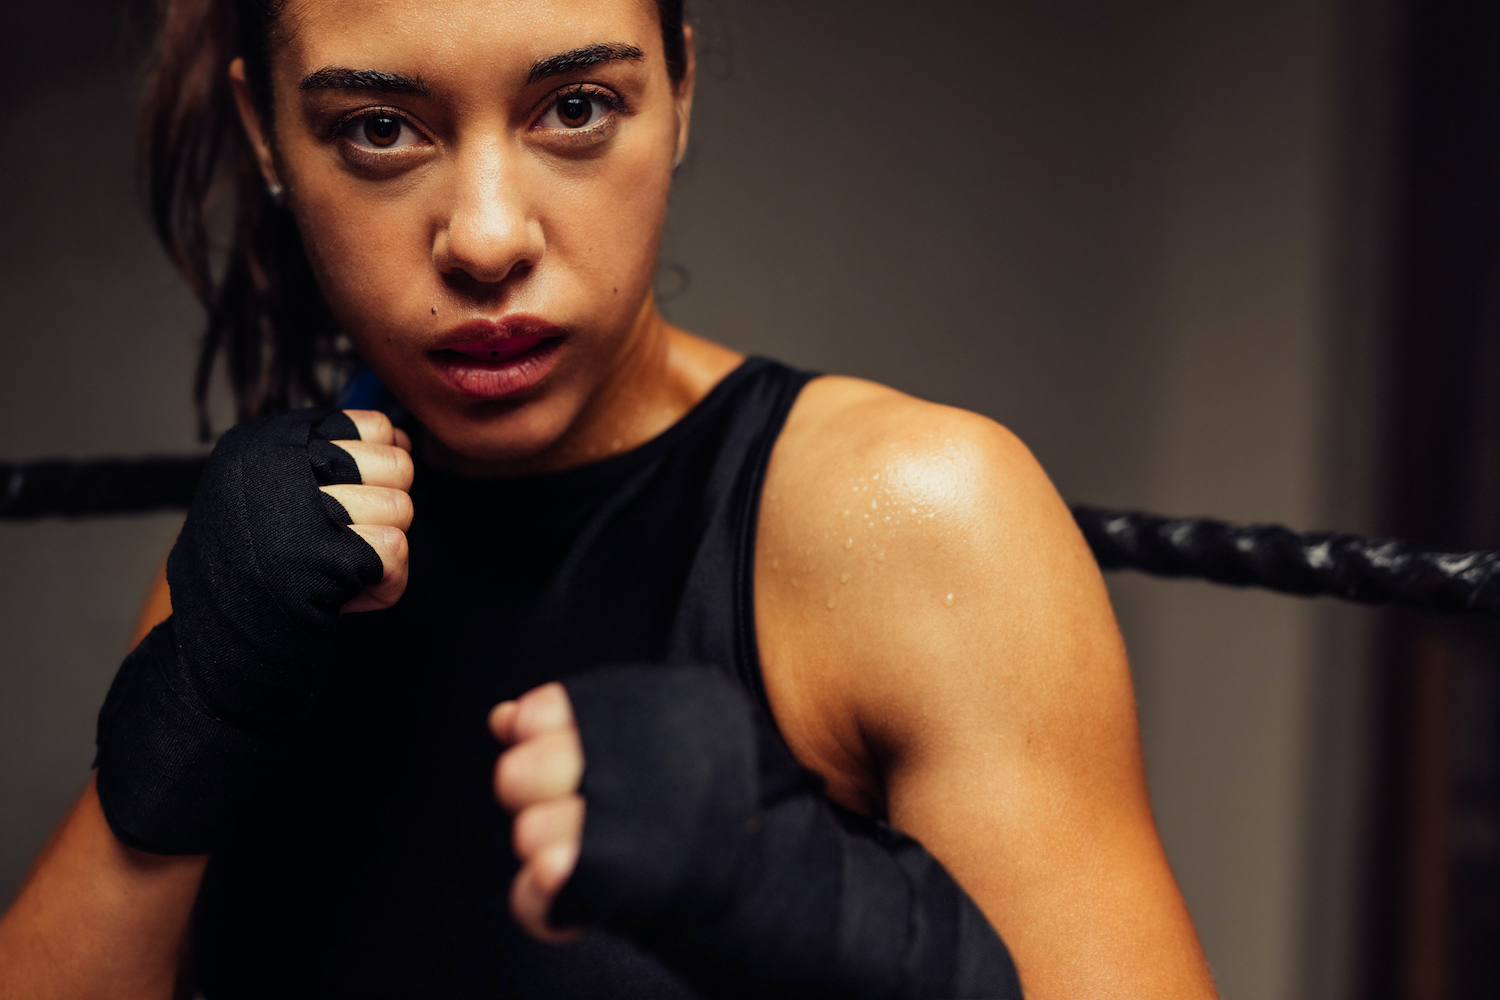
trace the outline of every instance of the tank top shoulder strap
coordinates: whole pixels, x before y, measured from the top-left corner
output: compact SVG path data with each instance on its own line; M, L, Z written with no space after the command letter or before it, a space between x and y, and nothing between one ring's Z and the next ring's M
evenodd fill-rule
M671 662L709 664L731 671L769 714L769 707L762 678L754 616L754 554L761 495L769 459L789 412L805 384L817 376L763 357L752 357L726 379L724 404L727 415L706 481L702 509L707 515L669 638L668 657Z

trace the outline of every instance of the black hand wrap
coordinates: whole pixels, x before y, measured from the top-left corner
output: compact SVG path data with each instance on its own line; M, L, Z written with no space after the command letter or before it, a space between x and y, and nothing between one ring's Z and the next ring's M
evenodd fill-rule
M166 568L174 612L124 660L100 713L97 738L98 794L113 832L125 844L160 854L205 854L250 802L279 737L305 718L322 678L317 664L327 651L342 606L384 575L379 554L349 526L348 512L318 486L362 481L352 456L329 441L359 438L357 426L341 411L305 410L244 423L227 432L215 447Z
M911 838L829 806L817 777L799 766L738 685L717 671L697 667L613 667L564 681L584 746L586 819L579 863L548 916L558 926L591 922L628 935L663 959L706 997L839 996L866 998L1017 998L1022 994L1009 951L975 904L933 857Z

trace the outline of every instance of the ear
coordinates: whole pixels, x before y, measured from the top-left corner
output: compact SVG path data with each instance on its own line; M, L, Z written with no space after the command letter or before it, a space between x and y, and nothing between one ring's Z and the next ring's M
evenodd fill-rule
M283 190L276 167L269 134L264 128L247 80L243 58L235 58L227 68L241 122L256 157L258 165L268 188L273 191Z
M677 88L675 100L678 131L673 163L674 170L681 164L687 152L696 72L695 40L692 26L684 26L686 61L684 74Z

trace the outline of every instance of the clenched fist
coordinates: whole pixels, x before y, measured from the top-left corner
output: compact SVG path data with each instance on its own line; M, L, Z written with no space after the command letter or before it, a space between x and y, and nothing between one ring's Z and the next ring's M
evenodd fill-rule
M383 578L342 607L344 612L377 610L392 606L404 591L407 579L408 547L405 533L410 527L414 510L408 493L413 481L413 464L410 455L411 443L407 433L394 427L386 415L377 411L345 410L358 430L360 438L331 441L351 456L357 466L362 483L321 486L321 491L339 502L350 518L350 529L360 535L379 555L383 570Z
M572 874L580 852L585 806L579 791L585 761L570 702L562 684L550 683L534 689L515 701L501 703L490 714L490 728L496 739L509 748L496 763L494 776L495 792L500 803L514 815L513 836L514 850L522 866L511 887L511 912L521 927L538 940L558 943L578 937L578 929L554 929L546 918L556 896Z

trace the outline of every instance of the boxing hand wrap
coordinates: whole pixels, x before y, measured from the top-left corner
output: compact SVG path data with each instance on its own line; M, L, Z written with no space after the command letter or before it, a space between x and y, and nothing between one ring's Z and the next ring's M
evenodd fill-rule
M305 719L322 681L319 662L329 651L341 606L383 577L382 559L366 541L350 529L348 512L318 486L361 481L356 462L331 440L358 439L358 429L342 411L304 410L243 423L224 434L212 453L166 568L174 614L153 630L125 660L101 709L97 733L97 790L109 825L123 843L158 854L206 854L251 800L280 736Z
M588 922L625 934L653 952L707 997L832 995L865 998L1021 998L1019 982L1007 948L967 894L917 841L832 806L821 793L821 781L796 763L768 722L730 678L702 667L619 667L564 680L583 745L585 817L581 852L573 875L560 893L548 918L557 927Z

